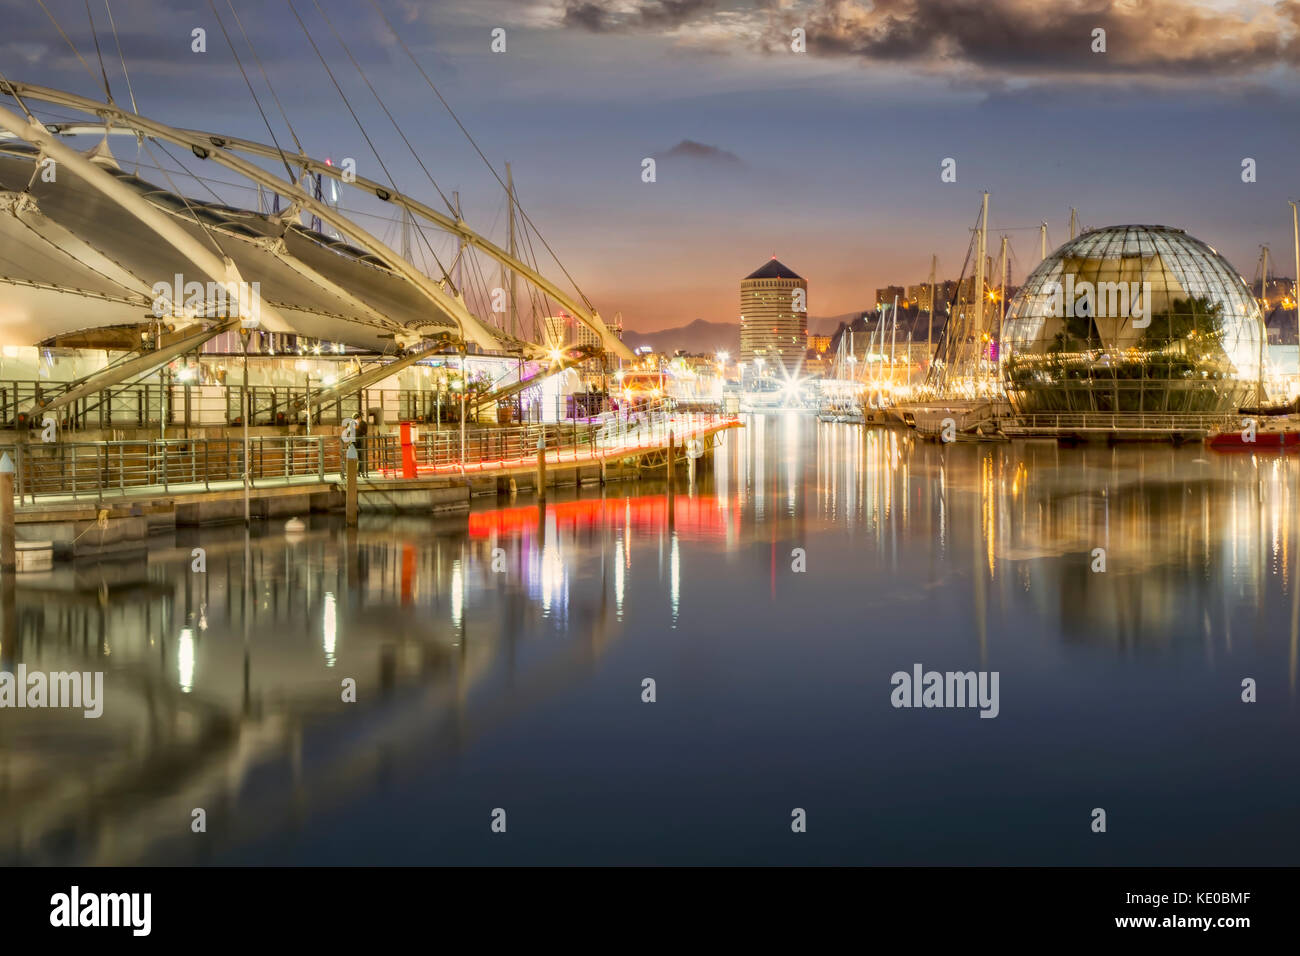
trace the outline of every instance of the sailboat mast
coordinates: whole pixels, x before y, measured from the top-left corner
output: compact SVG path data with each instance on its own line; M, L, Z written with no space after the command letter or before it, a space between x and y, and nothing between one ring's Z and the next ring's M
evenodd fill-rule
M1267 289L1268 255L1268 246L1264 244L1261 248L1261 288L1262 310L1261 335L1258 367L1258 387L1259 395L1258 404L1262 407L1264 403L1264 362L1267 333L1267 310L1268 306Z
M1009 264L1008 249L1009 237L1004 235L1001 240L999 279L1001 288L999 298L998 307L997 346L998 351L995 369L999 366L1002 359L1002 350L1003 328L1006 312L1006 300L1008 280Z
M1297 213L1297 202L1291 200L1290 204L1293 212L1293 226L1296 273L1293 292L1297 316L1297 338L1298 348L1300 348L1300 218Z
M896 344L897 322L898 297L896 294L893 301L892 314L892 322L890 363L890 382L891 396L896 385Z
M980 377L980 369L983 348L982 344L985 331L984 312L987 246L988 194L986 190L983 194L976 254L976 272L973 291L974 307L974 320L976 359L974 369L974 380L978 384Z
M933 324L935 300L935 292L937 265L937 255L932 254L932 261L930 273L930 284L929 311L927 334L927 350L926 354L927 374L933 359Z

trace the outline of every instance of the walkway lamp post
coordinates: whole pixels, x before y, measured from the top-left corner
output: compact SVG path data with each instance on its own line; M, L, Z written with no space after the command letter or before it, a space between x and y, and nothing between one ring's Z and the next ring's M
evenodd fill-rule
M466 461L466 419L468 383L466 375L466 350L463 342L460 349L460 383L459 387L460 395L460 461L462 468Z
M250 501L249 420L251 412L249 391L247 351L250 332L246 327L240 330L243 372L241 387L241 396L243 427L243 482L244 504L244 521L246 529L251 525L251 506Z

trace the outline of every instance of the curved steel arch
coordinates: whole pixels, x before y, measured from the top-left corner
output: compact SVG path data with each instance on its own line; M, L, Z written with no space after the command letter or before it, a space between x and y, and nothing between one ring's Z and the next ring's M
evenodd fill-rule
M196 130L176 128L105 103L63 91L12 81L0 82L0 93L68 107L100 117L105 129L66 123L45 125L49 132L114 132L114 125L124 133L145 133L190 149L198 158L211 159L250 180L283 195L351 238L421 290L438 308L487 349L500 348L502 336L469 312L460 298L450 296L381 241L296 185L277 177L232 153L234 149L267 159L284 158L307 173L322 174L397 205L460 238L526 279L559 303L600 337L603 347L626 360L635 359L628 347L608 330L598 315L532 268L465 225L400 192L360 176L345 180L342 169L300 153L287 153L254 141Z

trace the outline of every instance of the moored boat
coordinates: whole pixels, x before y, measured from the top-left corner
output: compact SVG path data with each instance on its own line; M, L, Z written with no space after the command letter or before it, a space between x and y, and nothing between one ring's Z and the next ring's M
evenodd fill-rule
M1211 431L1206 440L1206 444L1215 450L1226 451L1239 450L1246 451L1264 448L1284 448L1300 445L1300 419L1287 415L1284 419L1262 420L1253 428L1247 425L1236 429L1221 428Z

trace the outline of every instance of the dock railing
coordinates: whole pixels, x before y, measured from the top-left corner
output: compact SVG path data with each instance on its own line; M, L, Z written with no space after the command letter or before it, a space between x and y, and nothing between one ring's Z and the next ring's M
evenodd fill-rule
M339 481L345 448L338 428L325 435L263 436L219 438L180 438L92 442L62 441L0 444L15 463L18 500L33 503L42 498L102 499L156 489L162 493L190 493L242 486L246 446L248 470L253 487L316 481L322 483ZM675 430L679 445L694 434L729 420L728 415L678 414L659 408L640 412L610 413L573 423L465 429L463 458L459 428L417 428L414 445L417 471L423 477L520 466L535 462L539 438L544 440L548 461L555 463L588 460L665 444L670 430ZM399 434L372 432L359 439L358 446L369 478L397 478L402 476L402 448Z
M1058 435L1104 433L1153 434L1204 434L1216 428L1236 427L1244 417L1236 413L1074 412L1040 413L1013 416L1001 422L1002 431L1009 436Z

